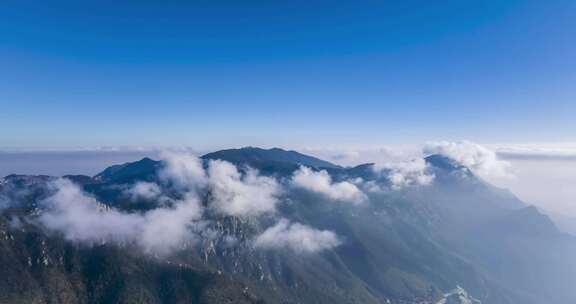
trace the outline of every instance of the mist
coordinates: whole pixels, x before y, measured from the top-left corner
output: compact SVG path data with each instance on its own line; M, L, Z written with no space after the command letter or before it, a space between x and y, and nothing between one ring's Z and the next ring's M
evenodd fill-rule
M523 159L517 158L508 160L513 166L515 178L501 179L495 178L490 181L501 187L507 188L528 204L532 204L542 209L551 213L551 215L558 214L572 217L576 217L576 160L548 159Z

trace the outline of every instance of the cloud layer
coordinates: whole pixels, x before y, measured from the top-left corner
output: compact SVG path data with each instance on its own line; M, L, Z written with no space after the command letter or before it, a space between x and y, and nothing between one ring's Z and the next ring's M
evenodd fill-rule
M521 160L547 160L570 161L576 161L576 144L517 144L515 145L499 145L494 147L494 149L499 156L503 158L512 160L516 159Z

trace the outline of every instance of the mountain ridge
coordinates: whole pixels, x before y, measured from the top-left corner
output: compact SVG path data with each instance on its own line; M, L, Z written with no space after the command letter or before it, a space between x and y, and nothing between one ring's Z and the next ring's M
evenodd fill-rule
M531 276L521 279L515 276L531 266L531 261L545 261L547 266L570 275L571 267L562 267L563 260L542 249L544 243L557 249L553 252L575 252L576 244L551 228L546 217L529 208L514 208L513 200L482 181L465 177L462 182L456 182L463 168L446 162L445 158L432 157L431 164L440 181L426 186L366 193L370 203L358 206L301 191L293 191L286 179L278 181L288 187L276 213L269 216L247 218L209 214L210 228L223 238L205 240L166 259L143 258L132 244L94 244L90 246L68 242L55 234L46 234L32 219L42 212L37 203L51 191L43 188L53 177L12 176L0 183L0 196L21 200L23 206L13 205L0 214L0 257L0 277L16 277L16 283L32 290L30 295L19 295L9 282L0 280L0 294L10 295L6 303L36 299L38 303L103 303L104 299L115 302L171 303L178 298L205 303L220 303L242 299L247 303L354 303L435 304L457 287L458 292L490 304L547 303L562 304L559 299L573 296L567 288L555 295L550 293L559 283L551 277L540 289L530 277L547 274L544 267L533 267ZM145 158L138 161L108 167L94 177L67 176L91 196L115 210L135 214L154 209L157 205L131 200L123 191L138 182L156 183L158 171L164 162ZM275 217L333 232L342 237L341 245L320 253L302 256L283 250L255 250L249 241L270 226ZM240 150L232 149L203 158L205 165L222 155L239 167L255 165L270 176L289 176L302 165L302 154L276 149L264 159L257 147ZM319 159L304 157L316 172L323 170L337 183L361 176L367 181L379 183L372 164L362 164L355 167L317 167ZM227 237L248 241L231 248L225 241ZM67 298L58 298L46 290L56 288L63 291ZM169 287L148 278L163 278L169 281ZM513 227L506 234L490 227ZM498 263L498 254L509 261L505 267ZM213 282L226 285L227 291L218 291ZM524 251L530 251L530 260L521 258ZM523 251L514 250L512 243L522 245ZM211 203L209 194L202 203L208 207ZM500 271L505 271L505 276L499 278ZM64 284L56 286L52 281Z

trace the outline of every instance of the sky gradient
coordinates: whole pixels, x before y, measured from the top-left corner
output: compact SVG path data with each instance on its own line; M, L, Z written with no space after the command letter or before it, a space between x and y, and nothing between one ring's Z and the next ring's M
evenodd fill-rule
M576 78L576 1L504 1L183 1L72 1L68 2L6 1L0 7L0 148L26 147L131 146L192 146L200 148L247 145L284 146L362 145L416 143L440 139L466 139L482 142L576 142L576 91L574 85Z

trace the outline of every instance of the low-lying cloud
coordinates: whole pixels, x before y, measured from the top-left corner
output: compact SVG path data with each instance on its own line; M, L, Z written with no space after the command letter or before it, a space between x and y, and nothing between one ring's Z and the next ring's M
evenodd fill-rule
M207 178L207 183L212 192L213 198L213 208L226 215L235 216L256 216L265 213L271 213L275 212L281 188L275 179L270 177L260 176L254 169L249 169L243 176L234 165L224 161L214 160L209 163Z
M493 148L500 157L511 160L547 160L570 161L576 161L576 144L518 144L514 145L498 145Z
M206 173L203 167L202 160L190 154L180 153L166 152L161 154L161 157L164 162L164 165L158 174L159 179L180 191L194 191L205 186L207 178Z
M210 160L205 170L201 160L191 155L171 154L164 154L165 167L160 170L159 178L163 181L174 186L179 191L197 191L201 189L210 191L212 201L210 206L214 211L231 216L255 216L269 212L274 213L281 192L281 188L275 179L259 175L257 171L252 169L247 169L245 173L241 173L236 166L228 162L219 160Z
M425 159L420 158L409 161L380 164L375 165L374 168L379 174L384 174L388 178L393 189L398 190L409 186L426 185L430 184L434 179L434 174L429 171Z
M161 202L156 208L145 212L129 212L116 209L101 203L94 197L86 193L77 185L66 179L57 179L49 184L52 194L40 203L47 209L38 217L38 222L50 230L61 232L69 240L93 244L103 242L132 243L141 246L145 251L157 254L167 254L181 246L194 243L198 236L195 232L207 224L203 216L205 209L200 202L200 197L207 192L210 201L207 208L212 211L220 214L239 217L252 216L275 212L282 188L274 178L259 175L257 171L249 169L243 174L233 165L224 161L210 161L205 170L200 160L192 156L185 155L167 154L164 160L164 167L159 170L158 176L160 184L140 181L125 190L124 194L134 200L146 199Z
M461 165L467 167L475 173L486 178L493 178L512 177L511 166L509 163L498 158L497 154L493 151L483 146L467 141L452 142L444 141L432 142L426 144L423 149L423 154L439 154L449 158L455 161Z
M280 219L278 223L266 230L254 240L254 245L256 248L271 249L288 249L298 253L312 253L333 248L341 244L341 242L338 238L335 233L327 230L320 230L298 223L292 223L285 219Z
M315 171L302 165L292 176L292 184L297 187L321 194L333 200L355 203L360 203L366 200L366 195L354 184L348 181L333 182L331 177L325 170Z
M202 209L195 196L187 195L182 200L174 202L172 207L159 208L143 213L133 213L123 212L109 207L99 202L93 197L83 192L77 185L66 179L57 179L49 185L55 193L40 203L49 208L39 216L38 221L50 230L61 232L67 240L91 243L111 242L126 243L134 243L141 246L145 251L161 254L168 253L186 241L193 241L193 236L187 228L202 217Z
M124 191L125 195L134 201L143 200L151 200L159 198L162 194L162 190L158 184L151 182L147 182L139 181L141 182L136 182L133 186L129 188Z

